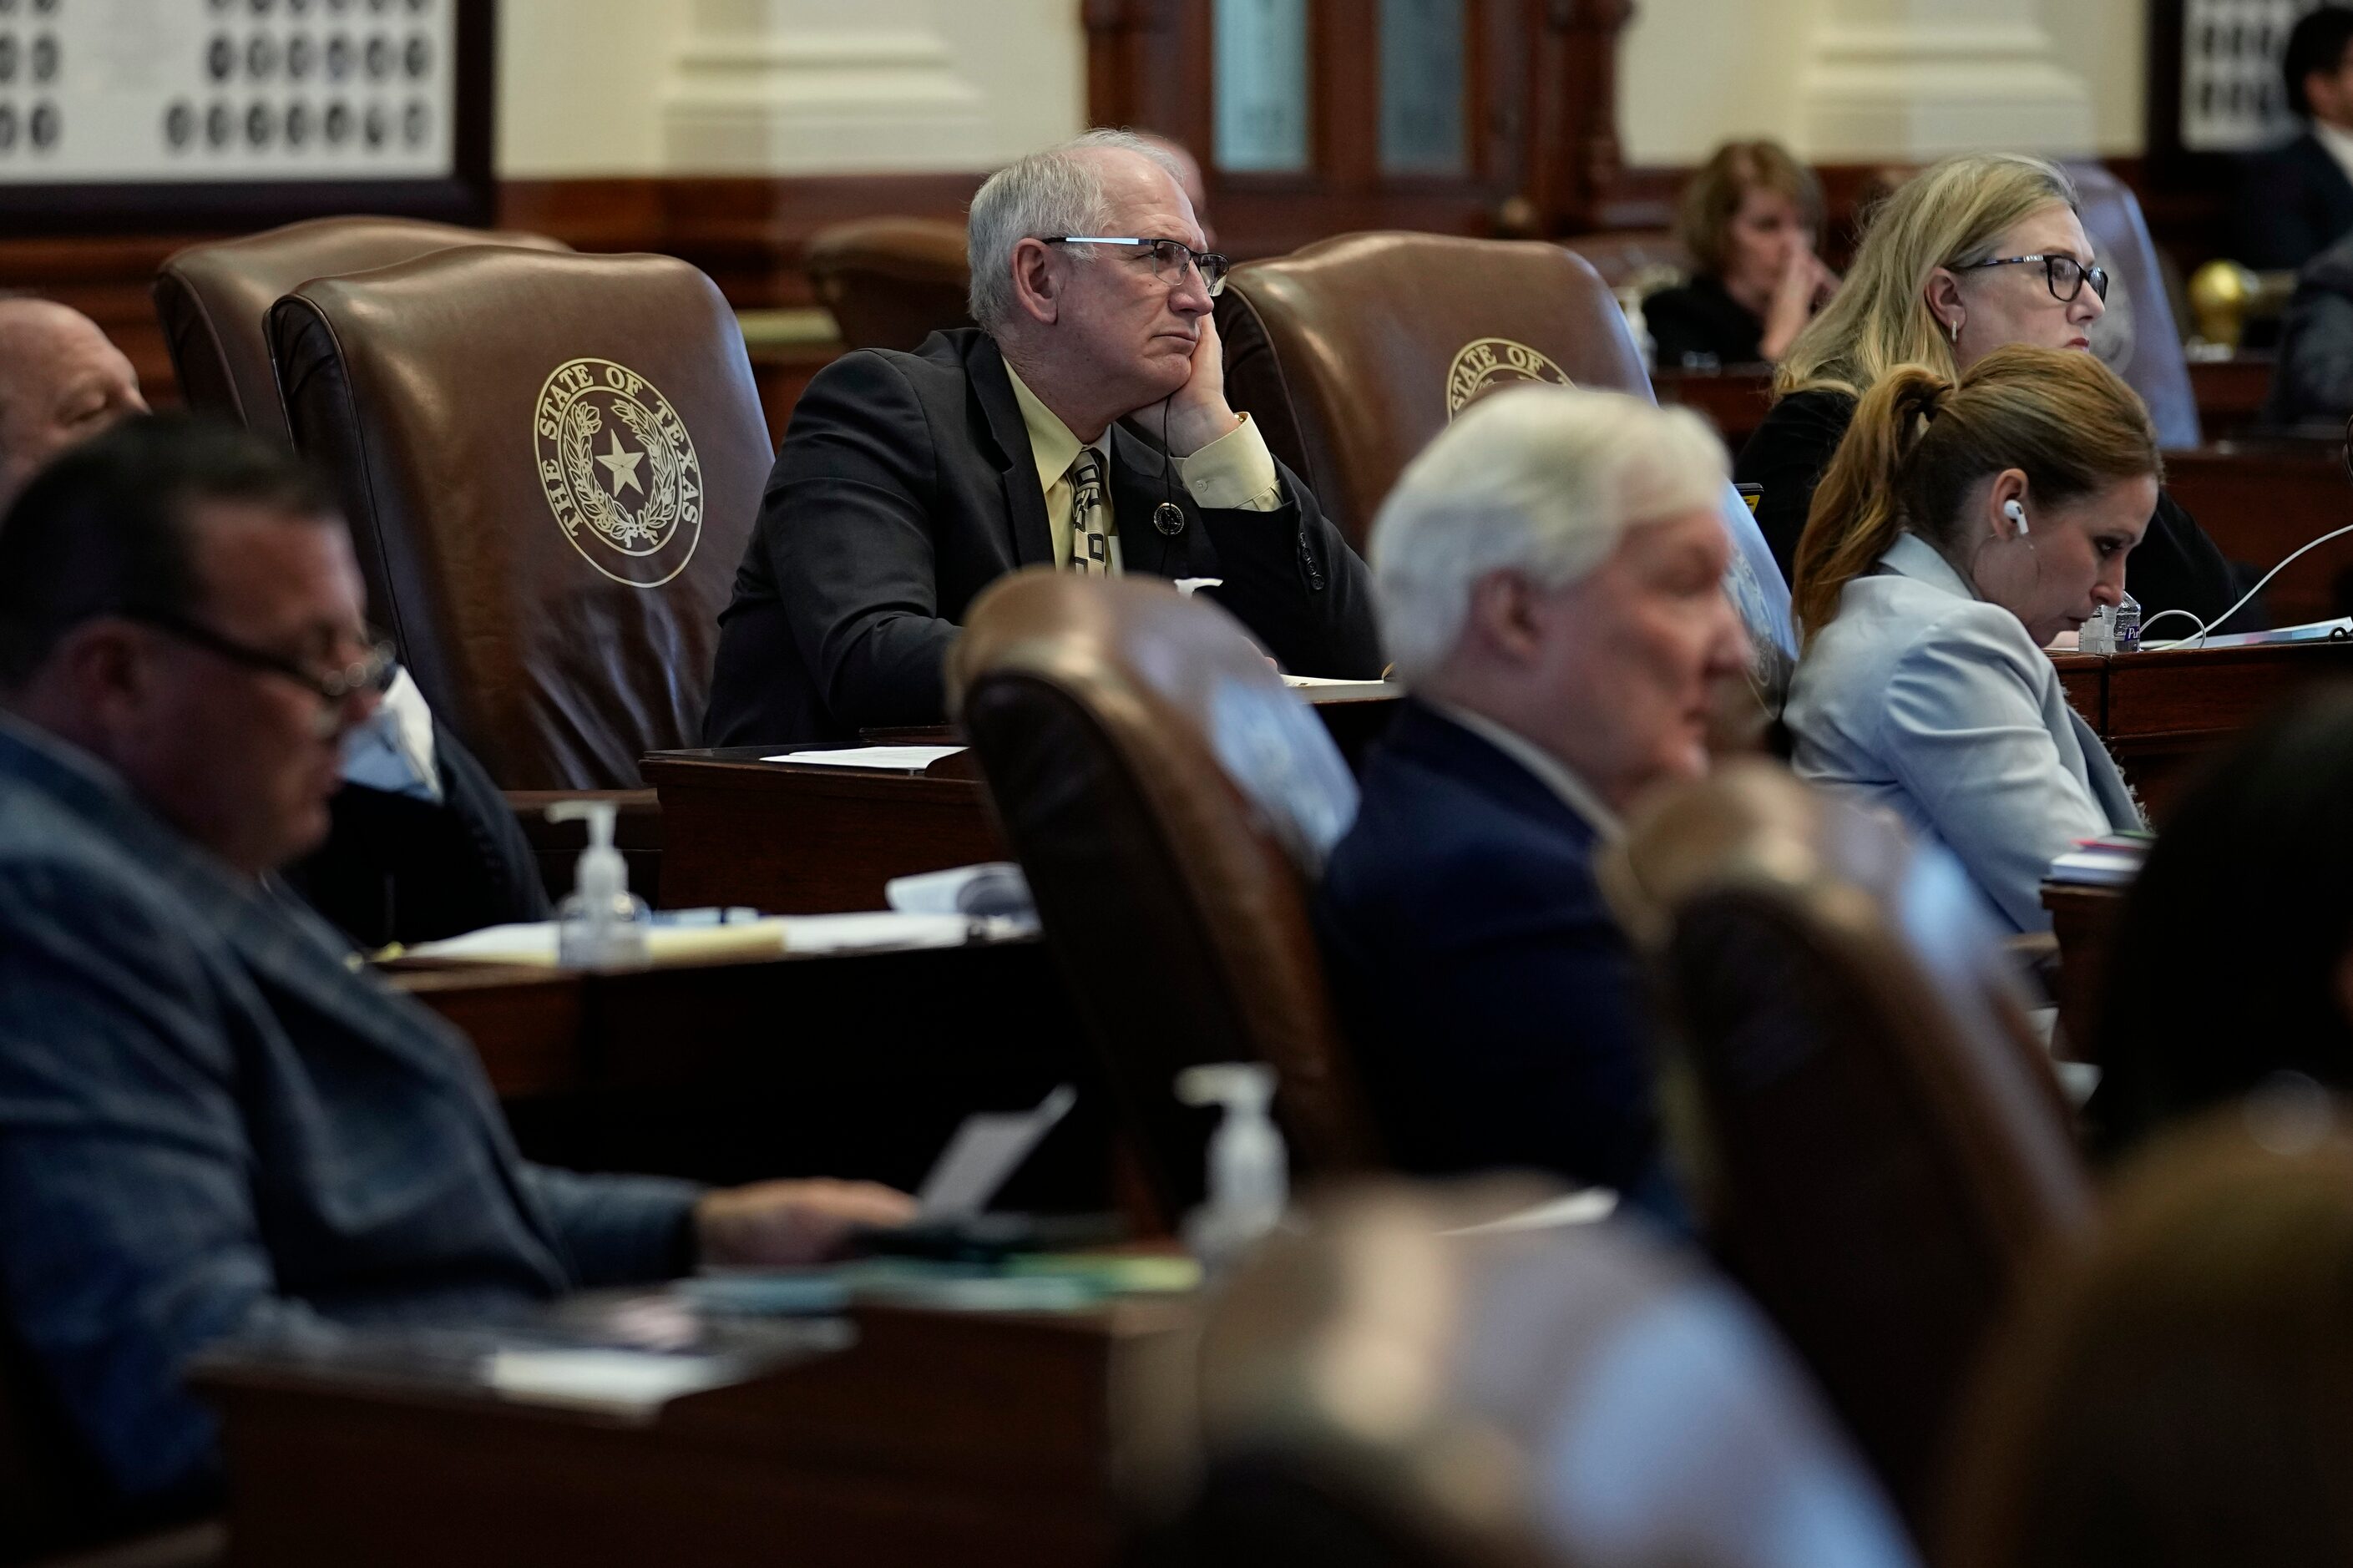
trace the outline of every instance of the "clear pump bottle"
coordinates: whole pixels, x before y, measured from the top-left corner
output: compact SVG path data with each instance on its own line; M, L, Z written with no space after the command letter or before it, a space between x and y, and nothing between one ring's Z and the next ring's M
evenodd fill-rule
M558 906L558 963L565 968L611 968L641 966L648 963L649 907L628 890L627 863L614 844L618 806L609 800L575 800L554 803L545 810L549 821L584 820L587 825L588 841L576 864L575 889Z
M1186 1069L1175 1081L1178 1098L1191 1106L1222 1105L1224 1114L1208 1149L1207 1202L1186 1218L1184 1233L1187 1246L1213 1273L1281 1223L1288 1203L1288 1171L1286 1148L1269 1111L1276 1080L1272 1068L1258 1062L1200 1065Z

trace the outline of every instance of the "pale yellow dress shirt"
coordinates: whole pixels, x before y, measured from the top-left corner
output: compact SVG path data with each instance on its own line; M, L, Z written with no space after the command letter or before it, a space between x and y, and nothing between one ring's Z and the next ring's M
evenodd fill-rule
M1206 510L1278 510L1282 505L1280 478L1270 449L1250 416L1243 415L1238 427L1176 462L1176 479L1198 506ZM1072 489L1068 470L1083 444L1030 390L1008 363L1007 371L1022 414L1044 497L1056 566L1067 569L1072 551ZM1103 505L1113 574L1123 570L1116 520L1112 510L1111 432L1108 427L1093 445L1104 476Z

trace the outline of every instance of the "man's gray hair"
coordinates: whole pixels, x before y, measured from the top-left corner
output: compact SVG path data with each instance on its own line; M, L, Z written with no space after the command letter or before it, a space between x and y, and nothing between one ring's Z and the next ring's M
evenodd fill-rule
M1409 684L1427 679L1451 658L1461 638L1474 585L1492 572L1515 570L1546 589L1566 588L1601 565L1629 529L1719 506L1729 472L1725 448L1704 422L1687 408L1663 409L1625 394L1547 386L1513 387L1472 405L1408 466L1375 519L1368 549L1384 642L1399 679Z
M968 211L967 257L970 278L968 309L974 321L993 335L1012 319L1016 303L1011 265L1014 249L1023 238L1103 233L1111 217L1099 153L1127 152L1147 159L1181 184L1177 163L1163 146L1125 130L1094 130L1057 146L1029 154L994 174L978 190Z

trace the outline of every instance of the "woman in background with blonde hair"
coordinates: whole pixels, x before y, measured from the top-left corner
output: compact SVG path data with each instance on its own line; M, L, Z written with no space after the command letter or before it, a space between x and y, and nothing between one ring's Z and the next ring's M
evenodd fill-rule
M1794 583L1794 556L1814 491L1861 399L1896 365L1921 365L1949 378L2008 344L2080 352L2089 348L2089 328L2102 315L2106 281L2077 215L2074 187L2061 170L2041 160L2007 154L1968 154L1942 161L1900 186L1873 214L1841 291L1793 342L1777 372L1775 406L1740 455L1735 479L1763 487L1757 518L1778 561ZM2161 609L2185 609L2208 623L2221 616L2239 596L2231 566L2186 511L2160 491L2127 586L2149 616Z
M2081 838L2141 826L2138 809L2097 736L2067 703L2044 646L2123 596L2126 560L2141 541L2157 501L2162 466L2145 406L2116 375L2090 355L2011 345L1995 350L1957 378L1928 366L1895 365L1875 379L1820 486L1797 557L1796 608L1807 638L1785 710L1797 773L1894 811L1919 836L1950 847L1997 913L2018 930L2048 929L2038 887L2049 862Z
M1643 301L1643 318L1656 345L1656 363L1668 369L1696 362L1725 365L1778 361L1820 304L1837 291L1838 279L1814 253L1823 222L1823 196L1814 174L1775 141L1728 142L1694 174L1683 194L1675 235L1694 259L1694 274L1688 282L1650 294Z

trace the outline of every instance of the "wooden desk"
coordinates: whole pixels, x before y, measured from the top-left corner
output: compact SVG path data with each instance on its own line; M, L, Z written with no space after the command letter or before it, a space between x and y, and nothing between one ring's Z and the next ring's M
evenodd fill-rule
M2230 558L2267 571L2300 547L2333 528L2353 522L2353 496L2337 443L2330 441L2229 442L2165 454L2168 489ZM2264 591L2263 605L2272 625L2289 625L2326 619L2337 614L2334 579L2353 563L2353 534L2314 550L2286 568ZM2191 628L2177 616L2153 635Z
M2152 814L2160 812L2186 778L2189 765L2207 755L2305 682L2353 674L2353 640L2238 648L2183 649L2115 657L2063 655L2054 657L2069 700L2102 737Z
M1690 407L1704 416L1715 427L1736 457L1770 409L1772 376L1768 367L1735 367L1725 371L1660 369L1652 373L1651 383L1658 403Z
M1181 1300L1132 1301L1075 1314L957 1314L876 1308L854 1312L855 1344L670 1402L642 1419L507 1402L447 1367L404 1376L377 1363L245 1352L210 1357L193 1381L221 1409L230 1478L230 1540L240 1568L523 1568L665 1563L852 1568L967 1564L974 1568L1091 1568L1118 1562L1122 1532L1112 1482L1136 1424L1122 1395L1134 1376L1156 1373L1180 1347L1191 1305Z
M2060 950L2058 1001L2068 1060L2094 1061L2098 1005L2105 981L2105 966L2116 922L2122 907L2125 889L2044 883L2042 888L2042 904L2052 916L2052 931Z
M1100 1073L1044 944L1029 939L957 948L797 957L590 974L481 965L388 974L395 984L441 1013L472 1039L526 1155L571 1168L659 1172L720 1183L823 1173L913 1186L966 1113L1031 1106L1057 1083L1078 1084L1082 1101L1015 1180L1008 1203L1060 1212L1113 1206L1110 1168L1113 1118Z
M654 752L642 759L640 770L659 793L664 838L660 894L665 907L743 904L774 913L818 913L882 908L886 881L902 875L1010 857L997 832L976 764L969 752L942 759L921 774L886 773L761 761L795 748L772 746ZM1306 689L1302 691L1354 766L1393 714L1401 689L1388 684L1377 689Z

